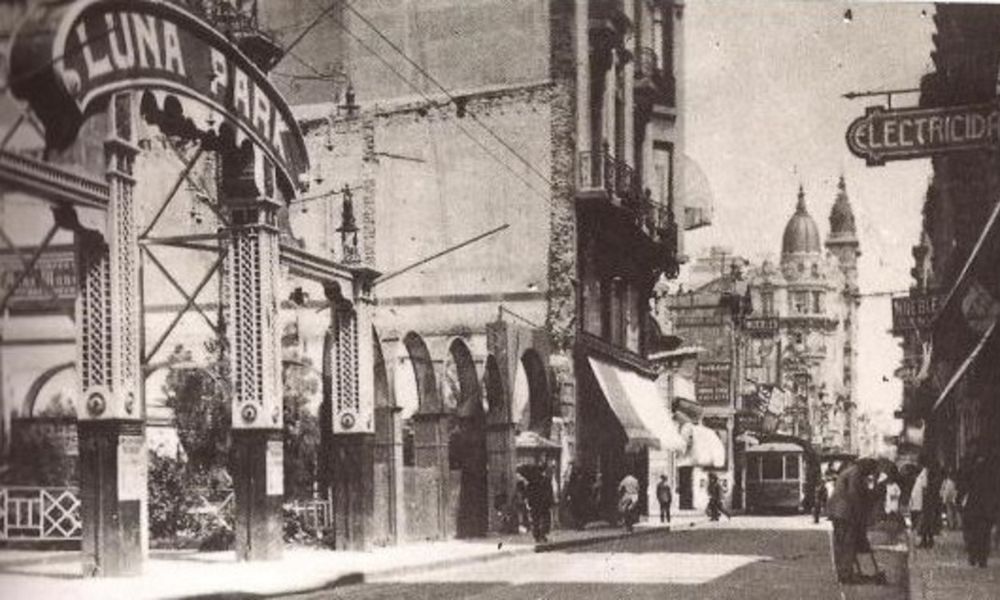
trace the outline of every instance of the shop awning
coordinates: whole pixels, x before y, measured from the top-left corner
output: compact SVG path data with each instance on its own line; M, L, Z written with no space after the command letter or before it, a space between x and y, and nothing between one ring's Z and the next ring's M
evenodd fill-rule
M997 328L997 321L995 320L988 328L972 351L953 374L949 381L936 400L932 408L932 412L938 408L946 399L965 374L968 369L976 360L983 349L990 340Z
M688 423L683 425L681 432L682 437L687 441L687 453L681 457L679 464L687 466L696 466L708 468L723 468L726 464L726 449L716 432L709 428L697 423Z
M645 447L662 450L683 450L686 446L685 440L679 434L667 408L666 399L661 398L654 380L590 356L589 363L597 381L611 408L625 431L630 448Z

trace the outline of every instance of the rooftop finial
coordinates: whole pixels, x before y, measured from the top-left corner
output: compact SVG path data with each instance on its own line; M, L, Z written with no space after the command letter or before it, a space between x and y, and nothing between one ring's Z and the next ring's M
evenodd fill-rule
M796 207L796 213L806 213L807 211L805 201L805 197L803 185L800 182L798 194L798 199Z

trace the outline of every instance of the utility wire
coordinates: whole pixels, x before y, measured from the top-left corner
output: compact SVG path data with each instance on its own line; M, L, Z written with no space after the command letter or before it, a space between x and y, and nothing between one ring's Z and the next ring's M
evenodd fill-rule
M330 3L327 7L312 20L309 24L283 51L282 57L283 56L291 52L292 49L301 42L308 33L312 31L319 22L336 8L340 0L336 0Z
M441 104L432 99L423 90L404 75L382 55L368 45L339 19L330 19L335 23L357 42L361 47L377 59L398 78L405 83L431 105L439 108ZM467 128L456 122L455 126L467 137L496 162L505 168L524 184L528 188L544 200L548 200L549 196L541 192L529 182L516 170L500 158L480 140L473 135Z
M457 104L458 100L445 86L418 63L406 54L394 41L389 38L364 15L353 6L350 1L344 0L344 6L354 14L371 29L409 64L414 68L426 79L433 84L453 102ZM502 137L470 111L466 109L466 114L470 117L492 137L511 153L531 171L543 180L547 185L552 186L552 181L535 167L533 163L525 158Z

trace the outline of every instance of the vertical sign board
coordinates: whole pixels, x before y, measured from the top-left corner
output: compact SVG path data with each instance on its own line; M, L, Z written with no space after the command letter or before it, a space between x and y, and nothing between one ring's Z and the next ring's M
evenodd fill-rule
M697 367L696 392L697 401L703 405L728 405L730 401L730 391L731 363L720 361L699 363Z
M140 435L123 435L119 438L117 449L118 471L118 501L143 500L147 493L147 470L144 437Z
M283 483L284 476L283 459L283 440L270 440L267 442L266 455L266 496L283 496L284 492Z

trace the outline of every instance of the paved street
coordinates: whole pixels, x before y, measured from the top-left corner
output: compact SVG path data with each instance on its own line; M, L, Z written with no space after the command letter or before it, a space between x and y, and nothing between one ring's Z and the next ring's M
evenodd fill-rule
M771 518L739 517L728 523L720 523L715 526L636 537L563 551L529 555L410 575L295 597L300 599L449 598L503 599L514 598L576 599L583 598L737 598L744 599L807 598L838 600L859 598L906 598L900 566L903 557L880 553L878 560L889 571L890 587L857 586L841 590L833 578L829 546L829 533L824 523L814 527L806 517Z

